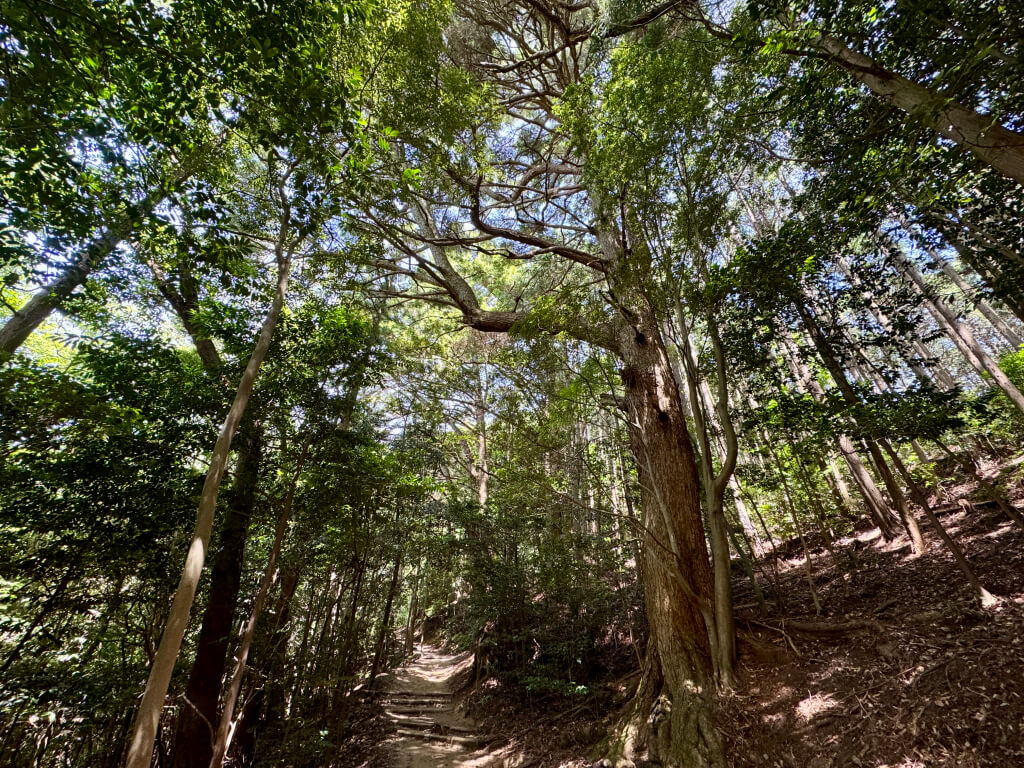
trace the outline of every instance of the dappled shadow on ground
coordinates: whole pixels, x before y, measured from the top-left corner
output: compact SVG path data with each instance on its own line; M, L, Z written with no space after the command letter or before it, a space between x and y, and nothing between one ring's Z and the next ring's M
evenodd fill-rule
M412 658L385 678L383 698L386 716L393 725L393 733L386 746L391 768L512 768L521 764L521 757L518 752L507 747L492 747L488 735L458 709L455 693L458 679L472 667L472 653L448 654L433 646L423 645Z
M984 585L1002 600L994 609L981 609L954 563L933 534L926 537L930 548L921 556L912 556L906 539L884 544L869 531L847 544L856 547L856 570L840 574L827 551L817 551L813 561L824 614L815 617L800 554L779 563L780 580L794 624L759 619L748 607L739 626L761 647L742 663L742 685L723 704L722 722L731 745L730 758L734 766L920 768L1024 765L1024 534L1000 514L960 511L942 516L947 529L960 541ZM746 585L737 584L737 603L753 600ZM846 625L846 631L830 633L817 625ZM787 653L782 656L762 653L768 644Z
M835 558L822 546L813 551L814 578L824 610L817 616L810 598L800 542L787 542L777 563L778 591L785 597L784 610L775 605L767 619L759 616L751 589L737 569L734 585L741 637L740 680L736 691L723 697L718 719L727 740L729 763L737 768L971 768L1024 766L1024 534L996 510L954 508L942 515L943 522L962 546L984 585L1001 600L995 608L981 608L952 558L932 532L924 531L929 550L915 557L905 536L886 544L875 530L862 530L837 545ZM621 659L608 665L617 672L593 683L590 694L579 701L526 700L484 680L463 704L493 738L485 751L421 753L421 762L396 764L466 768L499 764L514 755L515 764L548 768L581 768L590 764L586 756L608 731L637 680L620 671L633 665ZM400 689L445 691L447 670L428 665L418 683L419 670L398 671L394 684ZM492 763L472 763L472 759L505 756ZM765 560L758 577L774 571Z

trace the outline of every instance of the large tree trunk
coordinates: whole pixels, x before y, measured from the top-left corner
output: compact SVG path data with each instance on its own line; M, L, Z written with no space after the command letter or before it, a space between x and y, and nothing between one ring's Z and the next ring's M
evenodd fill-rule
M640 567L651 634L650 649L663 681L649 747L666 766L691 767L723 765L721 741L711 718L714 678L713 581L703 529L697 468L680 398L654 312L643 306L636 327L624 326L619 345L624 364L622 373L629 416L631 445L636 457L644 510L644 547Z

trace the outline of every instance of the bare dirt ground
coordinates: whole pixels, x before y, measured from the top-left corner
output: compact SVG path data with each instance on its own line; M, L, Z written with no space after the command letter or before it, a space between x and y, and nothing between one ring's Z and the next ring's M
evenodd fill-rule
M759 580L769 597L771 612L761 617L748 582L737 569L734 584L741 636L738 690L723 697L718 720L727 740L729 764L737 768L1014 768L1024 765L1024 533L995 508L948 508L940 518L962 547L985 587L1000 599L996 607L982 609L948 552L922 519L928 551L914 556L905 537L884 543L876 529L860 531L838 543L836 561L824 547L812 548L812 567L823 611L816 615L807 584L803 551L797 540L781 546L773 568L770 556L758 564ZM631 686L627 677L594 682L585 701L538 701L532 706L498 688L475 694L473 713L495 736L492 744L512 744L503 753L434 746L399 729L393 743L397 766L453 767L518 765L548 768L580 768L592 764L591 750L613 724ZM445 657L433 648L395 676L392 697L447 694L457 666L469 663L466 657ZM450 697L436 701L436 723L451 722ZM972 487L950 489L952 499L969 495ZM1018 489L1014 506L1024 509L1024 499ZM487 756L492 762L472 762Z
M755 652L742 661L744 686L725 700L722 715L733 765L814 768L865 766L892 768L1024 766L1024 534L1001 514L978 510L942 515L943 523L960 542L983 584L1001 600L993 609L981 609L951 558L934 535L927 533L928 552L914 557L905 537L886 544L871 530L844 544L858 546L856 571L839 573L827 552L816 551L813 563L824 610L815 617L800 554L780 562L780 583L792 621L762 620L748 608L739 624L758 640L781 651L773 659ZM839 632L800 629L817 624L849 627ZM738 584L738 603L750 599L750 591Z
M886 544L875 529L861 531L837 543L838 567L824 546L812 550L814 577L823 612L816 615L808 589L802 548L796 540L779 548L777 593L786 597L783 605L772 604L769 575L774 571L767 556L758 567L759 582L769 595L771 614L761 618L749 584L737 568L734 584L741 636L740 681L736 691L724 697L718 719L727 740L729 764L737 768L1014 768L1024 765L1024 533L995 508L948 509L940 518L962 547L983 584L1000 599L997 607L983 610L937 536L921 521L928 549L915 557L905 536ZM591 749L615 720L628 680L593 685L596 695L581 703L524 711L521 706L496 705L487 722L501 722L524 754L544 768L582 768L592 763ZM946 498L964 498L975 492L974 483L950 489ZM1020 489L1013 500L1018 509L1024 508Z
M458 712L454 700L454 683L472 664L472 654L447 655L434 646L423 645L413 658L390 674L384 699L385 714L395 730L387 746L392 761L391 768L511 768L520 762L517 754L507 749L492 749L488 747L489 739L474 722Z

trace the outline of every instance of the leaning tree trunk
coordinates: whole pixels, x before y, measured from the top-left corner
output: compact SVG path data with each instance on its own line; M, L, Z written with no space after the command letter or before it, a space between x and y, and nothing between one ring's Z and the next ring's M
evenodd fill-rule
M838 39L827 34L819 34L815 42L817 47L827 54L831 61L848 72L875 94L902 110L916 117L940 134L973 154L979 159L1008 178L1024 185L1024 134L1015 132L1001 125L995 116L980 114L968 107L943 97L932 90L886 69L869 57L851 49Z
M873 479L856 452L853 442L849 435L841 432L836 437L837 446L840 454L845 462L864 501L869 516L887 541L895 537L894 515L882 496ZM825 392L821 385L812 375L801 359L795 345L787 332L783 331L778 336L780 352L790 368L797 383L799 391L810 392L816 402L824 402Z
M290 258L279 262L279 271L274 300L261 328L257 341L238 386L234 400L219 431L202 491L192 539L161 641L154 657L145 689L138 710L126 761L125 768L148 768L152 758L160 716L173 671L189 620L192 605L201 575L212 530L217 501L233 438L247 407L259 369L267 352L284 302L290 269Z
M310 443L307 441L298 461L289 489L285 497L282 511L275 529L275 535L269 556L251 608L249 618L243 627L235 661L235 667L226 690L223 706L208 768L221 768L239 722L233 720L235 707L238 701L250 651L256 632L256 627L275 576L277 559L280 553L291 517L295 495Z
M651 717L650 754L665 765L686 768L724 765L721 741L711 716L714 687L714 648L713 585L702 521L697 467L686 425L681 397L674 380L654 312L647 306L640 309L637 327L624 326L619 342L632 448L636 458L644 508L644 547L640 567L651 634L651 678L663 678L654 713L638 706L635 717ZM637 696L648 698L658 692L641 688Z
M255 504L261 452L259 431L247 420L239 430L236 473L230 501L221 534L220 548L211 570L209 595L197 642L196 654L189 677L175 730L174 749L174 768L208 768L214 748L211 725L217 723L218 706L238 599L249 523Z
M129 208L82 249L58 277L38 290L24 306L14 312L0 330L0 364L8 360L21 345L71 294L75 289L84 284L90 275L127 239L135 232L138 222L147 218L165 197L164 191L145 198Z
M943 273L957 288L963 295L985 318L997 333L1015 350L1024 344L1024 337L1000 316L994 307L969 284L955 267L947 262L932 249L928 249L929 256L933 259Z
M925 304L938 324L974 369L983 376L987 373L1016 408L1024 415L1024 395L1005 374L998 365L977 341L969 327L958 319L955 312L933 292L921 273L917 269L905 256L898 247L894 246L886 249L897 267L923 298Z

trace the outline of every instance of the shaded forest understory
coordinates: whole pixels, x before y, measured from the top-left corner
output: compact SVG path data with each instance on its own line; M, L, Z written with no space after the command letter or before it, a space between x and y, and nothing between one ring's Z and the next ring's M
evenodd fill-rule
M825 610L818 615L808 595L801 542L792 539L759 564L769 600L766 616L758 612L755 596L740 572L734 575L740 640L740 687L720 701L722 727L728 738L729 765L828 768L843 766L955 766L962 767L1014 765L1024 762L1024 568L1024 534L997 510L949 505L941 518L1001 600L994 610L981 610L936 536L926 535L929 551L915 556L906 535L885 543L874 529L855 531L834 543L844 559L840 570L822 542L810 542L815 579ZM600 651L600 671L586 696L537 695L467 671L456 677L456 708L477 720L486 746L453 765L590 766L620 707L626 706L638 678L620 643L610 642ZM375 698L367 702L367 722L341 765L404 765L391 748L394 731ZM786 596L782 612L770 595ZM970 496L971 486L949 489Z
M1024 765L1024 14L1019 2L947 0L188 0L0 0L0 765L16 768L501 768L979 767Z

